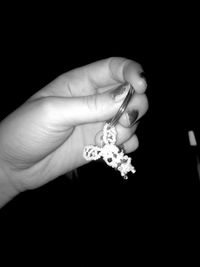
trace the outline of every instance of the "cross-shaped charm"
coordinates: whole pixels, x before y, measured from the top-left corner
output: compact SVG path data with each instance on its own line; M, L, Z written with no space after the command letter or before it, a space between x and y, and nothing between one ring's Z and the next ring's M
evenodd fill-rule
M131 164L131 158L124 154L123 150L121 150L116 146L117 136L117 132L115 128L116 127L110 127L109 123L106 123L103 129L103 136L102 147L95 146L93 145L89 145L84 147L83 155L85 159L89 161L93 160L97 160L102 157L105 162L110 166L120 171L121 175L124 179L128 179L127 173L129 172L136 173L135 169Z

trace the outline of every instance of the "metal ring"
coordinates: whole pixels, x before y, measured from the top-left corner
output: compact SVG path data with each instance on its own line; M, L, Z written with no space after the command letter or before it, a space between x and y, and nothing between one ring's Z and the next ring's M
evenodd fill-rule
M110 127L112 127L116 126L116 125L121 117L125 111L131 99L135 92L135 90L131 84L129 83L122 86L128 86L130 87L125 99L124 100L118 111L114 117L109 121L108 120L108 125L109 123Z

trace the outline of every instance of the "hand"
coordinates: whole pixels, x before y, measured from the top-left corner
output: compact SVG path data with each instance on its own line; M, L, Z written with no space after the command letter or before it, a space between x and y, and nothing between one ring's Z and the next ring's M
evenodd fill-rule
M135 132L137 125L131 126L130 122L136 114L138 110L139 118L147 111L148 105L147 99L144 93L146 88L146 83L144 79L139 76L143 69L139 64L124 58L108 58L68 72L60 76L34 95L15 111L2 121L0 125L0 158L3 169L10 181L12 185L20 191L40 186L55 178L80 166L86 163L82 155L84 146L91 144L98 143L98 134L106 120L110 119L114 116L124 100L125 94L120 94L116 88L125 82L129 82L134 86L136 93L129 105L126 112L121 118L117 126L118 136L118 144L123 144L126 153L134 151L138 146L138 141Z

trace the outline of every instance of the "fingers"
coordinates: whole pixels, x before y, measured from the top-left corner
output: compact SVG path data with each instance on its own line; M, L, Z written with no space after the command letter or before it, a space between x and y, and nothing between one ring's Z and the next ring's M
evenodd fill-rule
M92 63L88 65L78 68L74 69L63 74L58 77L53 81L49 84L40 90L29 99L31 100L38 99L42 97L54 96L61 97L75 97L86 96L91 95L97 92L102 93L116 88L120 84L127 82L131 83L134 87L137 93L140 94L145 92L147 85L145 79L139 75L143 72L141 65L131 60L125 58L117 57L112 57Z
M50 115L56 123L60 123L69 127L76 126L81 124L101 122L107 121L113 117L119 109L123 102L125 97L126 97L128 88L118 87L116 90L107 92L103 94L93 94L88 96L78 97L47 97L43 100L46 104L46 108L45 109ZM145 100L142 101L142 95L138 101L137 97L133 104L138 110L141 110L140 115L141 117L144 112L145 108L139 107ZM127 120L123 123L126 124Z
M120 83L128 82L133 85L137 93L143 93L146 89L147 85L145 79L140 76L143 71L141 65L131 60L125 58L117 57L113 57L95 62L80 68L74 70L70 72L70 75L68 75L70 85L76 84L77 87L82 86L86 86L90 87L91 85L94 89L103 88L109 88Z
M129 82L133 86L137 93L144 93L146 89L147 85L145 79L140 76L142 75L140 75L143 71L143 70L140 64L136 62L129 59L123 58L111 58L109 64L110 71L111 73L111 77L115 80L122 83L127 82Z
M125 92L122 86L122 90L118 91L118 88L114 91L110 91L103 94L95 94L87 96L81 97L47 97L43 100L46 104L46 108L45 108L52 117L58 123L71 127L76 125L89 123L102 122L111 119L116 113L119 109L127 93L126 88ZM120 124L125 127L131 127L134 119L133 112L138 112L138 120L147 110L148 106L147 97L143 94L135 94L128 107L126 113L122 116L120 120Z

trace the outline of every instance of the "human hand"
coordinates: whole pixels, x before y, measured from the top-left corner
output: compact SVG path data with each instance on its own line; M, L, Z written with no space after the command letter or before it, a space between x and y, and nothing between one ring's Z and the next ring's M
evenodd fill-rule
M128 82L132 84L136 92L127 109L121 118L116 128L118 133L118 145L123 144L126 154L134 151L138 146L138 140L135 134L137 123L133 126L130 125L130 120L136 115L135 110L139 113L138 118L144 115L148 108L148 102L145 94L146 86L146 82L140 75L142 68L139 64L130 60L123 58L108 58L68 72L61 75L34 95L15 111L2 121L0 125L0 163L4 172L9 179L11 184L18 190L21 191L38 187L57 177L87 163L82 154L85 145L98 143L98 134L103 127L106 120L110 119L115 115L122 103L126 94L121 94L115 89L121 84ZM118 95L115 100L116 93Z

